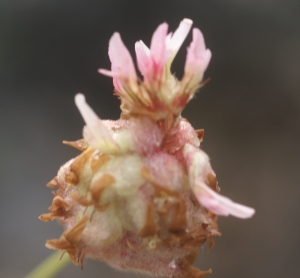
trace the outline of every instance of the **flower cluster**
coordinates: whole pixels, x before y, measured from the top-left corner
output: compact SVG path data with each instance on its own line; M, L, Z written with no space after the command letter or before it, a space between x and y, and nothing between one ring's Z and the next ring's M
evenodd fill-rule
M143 81L139 80L135 70L134 64L129 52L121 40L119 33L115 33L110 40L109 45L109 55L112 65L111 71L100 69L99 72L112 77L115 88L115 93L121 98L121 103L122 115L127 117L142 116L148 117L156 121L165 119L170 116L179 116L181 112L187 103L192 97L196 90L200 87L204 72L207 67L211 57L211 52L205 48L204 39L202 33L196 27L193 31L193 40L188 49L183 78L180 82L171 74L170 69L171 64L180 47L185 39L192 25L192 21L188 19L184 19L174 33L168 33L168 26L165 22L159 26L154 33L151 41L150 50L142 41L138 41L135 45L137 64L140 71L143 76Z
M211 52L206 48L202 34L198 28L193 28L193 40L188 48L183 77L180 82L171 74L170 65L191 28L192 20L184 19L174 33L168 33L168 25L164 22L154 32L149 49L141 40L135 44L137 64L143 78L138 78L132 58L117 32L113 35L109 43L109 55L112 65L110 71L102 69L99 72L112 77L116 95L120 97L122 114L118 121L101 120L85 101L85 97L81 94L76 95L75 102L86 124L83 130L83 140L65 143L79 149L82 153L62 166L57 175L47 186L57 189L49 213L39 216L42 221L50 221L56 218L66 229L59 239L46 241L47 247L68 253L75 264L82 264L85 257L102 260L121 270L131 270L160 277L203 277L212 270L202 271L192 266L200 247L208 240L210 248L214 243L214 237L220 235L216 222L218 215L231 215L241 218L251 217L254 213L253 209L233 202L229 199L218 194L219 188L215 173L212 169L207 155L199 148L204 134L204 130L194 130L188 121L181 117L181 112L185 106L202 84L203 76L211 57Z

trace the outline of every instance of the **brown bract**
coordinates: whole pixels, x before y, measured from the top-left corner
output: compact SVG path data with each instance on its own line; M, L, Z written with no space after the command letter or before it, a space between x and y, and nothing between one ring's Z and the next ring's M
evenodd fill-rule
M196 135L197 133L198 138L200 141L201 143L203 141L204 135L204 129L197 129L196 131L195 129Z
M98 211L102 211L106 209L109 204L109 203L102 205L99 204L100 198L102 193L105 188L115 182L115 181L114 177L108 174L104 174L101 178L91 184L88 190L88 194L85 196L78 196L77 192L73 192L72 197L73 199L83 206L89 206L93 205Z
M57 177L53 178L46 186L52 188L60 187L59 186L59 185Z
M200 278L212 273L212 270L210 269L206 271L202 271L199 269L191 265L188 259L184 259L178 263L179 266L181 270L181 275L177 278L187 278L185 277L192 278Z
M50 213L46 214L42 214L39 218L41 220L45 222L51 221L56 217L62 217L66 218L67 216L67 214L71 207L71 205L67 202L60 196L55 196L52 202L52 205L49 207Z
M84 139L80 139L82 140L72 141L63 141L63 144L68 145L77 149L81 151L85 151L88 147L88 145Z
M91 155L93 154L95 150L91 148L86 150L76 158L70 166L70 170L68 174L67 172L65 179L67 183L75 185L79 183L81 173Z
M56 239L46 241L46 247L48 248L66 252L68 253L73 263L77 265L78 263L82 264L84 257L83 253L81 252L80 241L82 233L85 228L88 221L88 217L84 217L70 229L66 230L61 236L60 239L56 240Z

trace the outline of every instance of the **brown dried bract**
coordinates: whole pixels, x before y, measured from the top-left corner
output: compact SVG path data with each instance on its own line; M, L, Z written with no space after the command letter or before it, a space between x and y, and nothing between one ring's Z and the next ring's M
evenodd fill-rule
M73 141L63 141L63 144L73 147L79 150L80 151L85 151L88 147L88 145L84 139L79 139L81 140Z
M196 132L198 138L200 141L201 143L203 141L204 135L204 129L199 129L194 131Z
M55 196L52 202L52 207L51 205L50 210L54 216L59 216L57 217L66 216L66 212L70 210L71 206L68 202L66 202L63 198L59 196Z
M109 203L104 205L99 205L100 198L102 193L105 188L115 182L115 178L112 176L108 174L104 174L102 177L93 183L91 185L88 190L89 190L86 196L78 196L78 192L74 191L71 196L76 201L81 205L86 207L89 206L94 205L95 207L98 211L102 211L106 209L108 207Z
M185 230L187 226L186 209L186 208L184 200L180 199L179 199L173 204L174 210L174 216L169 226L169 231L172 232L180 232Z
M211 220L212 220L210 224L204 224L201 226L205 227L207 232L209 244L208 249L209 251L214 245L214 237L217 236L221 236L221 234L218 229L218 225L217 225L216 221L218 217L214 214L210 212L207 214L210 215Z
M67 216L67 211L69 211L71 207L71 205L67 202L60 196L55 196L52 202L52 205L49 207L50 213L40 215L39 218L41 220L45 222L47 222L51 221L56 217L62 217L66 218Z
M54 219L56 218L51 214L53 213L45 213L47 214L43 214L39 216L39 219L44 222L48 222L53 220Z
M79 203L81 205L85 207L92 205L93 205L93 200L87 196L78 196L78 192L77 191L73 191L71 195L72 199Z
M198 227L191 231L183 231L176 233L172 233L168 238L163 241L163 245L164 244L170 248L174 247L175 246L180 246L186 248L192 248L199 247L203 246L209 237L210 235L206 228L203 227L203 225L199 227Z
M144 226L139 233L140 236L143 237L153 236L159 232L159 228L157 224L156 223L154 216L153 204L152 203L148 203L148 206L146 216L146 221Z
M93 200L98 203L100 199L102 193L105 188L110 185L116 181L114 177L111 175L107 174L103 174L100 179L99 179L91 184L89 188L90 193L91 192Z
M60 251L68 252L71 260L76 265L83 261L82 260L82 254L80 251L79 243L84 229L85 229L88 219L88 217L84 217L70 229L66 230L61 236L60 239L47 240L46 243L46 247L52 249L54 249Z
M55 188L59 187L59 185L58 178L56 177L52 179L46 186L51 188Z
M71 164L70 167L70 171L66 176L65 178L66 182L71 184L75 185L79 183L81 173L85 166L87 162L90 157L94 152L94 149L90 148L89 148L77 157L75 159Z
M66 183L75 185L76 184L79 182L79 178L75 175L76 174L70 171L69 173L66 173L65 177L65 181Z
M220 188L218 186L218 182L216 176L211 173L210 172L207 176L207 180L206 182L208 186L216 192L218 193L220 190Z
M208 236L207 229L202 225L187 233L186 233L180 237L179 241L181 246L189 248L197 246L200 247L204 245L207 240Z
M210 269L206 271L203 271L191 265L187 258L182 260L183 261L178 262L178 266L179 266L181 270L181 274L180 278L187 278L185 277L194 278L200 278L212 273L212 270Z

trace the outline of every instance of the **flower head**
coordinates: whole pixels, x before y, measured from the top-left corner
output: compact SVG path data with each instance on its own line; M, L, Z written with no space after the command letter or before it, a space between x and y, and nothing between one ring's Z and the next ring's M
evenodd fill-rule
M141 40L135 44L135 48L138 67L144 79L139 79L135 71L132 59L128 51L124 45L118 33L115 33L112 37L109 44L109 55L112 65L111 71L100 69L100 73L113 77L115 92L120 98L122 103L121 107L123 117L142 116L146 116L156 120L163 120L169 117L179 116L188 101L192 98L196 91L201 85L202 79L211 57L210 51L206 49L203 37L199 29L193 28L193 40L188 50L185 68L185 73L181 81L177 80L170 72L171 64L183 42L188 34L193 22L189 19L184 19L174 33L168 33L168 24L164 23L158 26L152 37L151 43L149 49Z
M39 216L42 221L49 221L55 218L66 228L59 240L47 240L46 247L67 252L75 264L82 264L85 257L102 260L121 270L132 270L160 277L203 277L212 270L202 271L192 266L200 248L207 240L211 248L214 243L214 237L220 235L216 222L218 215L231 215L241 218L251 217L254 213L253 209L236 203L218 194L219 190L218 183L208 157L199 147L204 135L204 130L195 130L181 115L181 111L200 86L211 56L210 51L206 49L203 37L199 29L193 29L193 40L188 49L183 79L179 82L170 72L171 63L191 28L192 20L184 19L173 34L168 34L168 25L164 22L155 30L149 49L141 40L135 44L138 67L143 76L143 80L138 79L132 59L119 34L115 33L109 41L109 56L112 64L111 71L100 69L100 73L112 76L116 94L121 98L122 117L117 121L101 120L86 102L82 94L76 95L75 102L86 124L83 130L84 139L65 143L79 149L82 153L61 167L57 175L47 186L57 188L49 213Z

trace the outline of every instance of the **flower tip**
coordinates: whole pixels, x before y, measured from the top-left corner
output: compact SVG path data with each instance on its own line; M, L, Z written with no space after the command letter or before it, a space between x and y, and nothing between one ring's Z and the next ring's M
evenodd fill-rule
M255 211L254 209L234 202L228 198L221 195L213 191L205 184L201 184L197 190L201 189L196 195L199 202L206 208L212 212L217 215L227 216L231 215L238 218L245 219L250 218L254 215Z
M227 212L227 213L235 217L243 219L251 218L254 214L255 213L255 209L252 208L247 206L236 203L232 201L225 197L225 200L226 199L230 201L228 202L226 201L222 204L226 205L223 207ZM223 196L220 196L220 198L224 198ZM226 203L228 204L225 204Z
M81 105L81 103L86 102L85 97L82 93L79 93L75 95L75 103L77 107L80 107Z
M120 33L118 32L114 32L110 39L110 42L116 40L121 39Z
M187 25L192 26L193 22L191 19L186 18L182 20L182 24L183 23Z
M106 76L111 77L116 77L116 74L115 74L111 71L104 69L98 69L98 73L99 73Z
M235 217L242 219L246 219L250 218L255 214L255 210L252 208L245 206L240 205L243 207L229 213L230 214Z
M189 19L185 18L180 22L179 26L169 40L169 48L171 51L172 52L171 61L172 62L183 42L188 34L193 23L193 21Z
M91 127L96 125L99 119L98 117L88 104L87 105L85 97L83 94L79 93L75 95L75 103L86 124Z
M248 218L251 218L255 213L256 212L255 209L248 207L245 206L244 209L244 214L241 216L239 217L244 219Z

